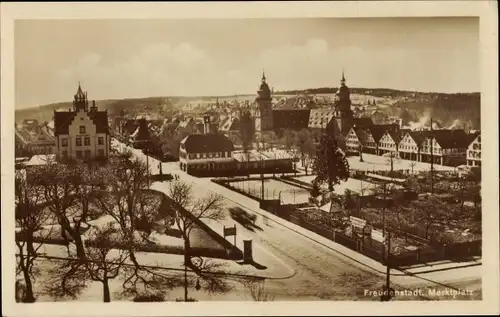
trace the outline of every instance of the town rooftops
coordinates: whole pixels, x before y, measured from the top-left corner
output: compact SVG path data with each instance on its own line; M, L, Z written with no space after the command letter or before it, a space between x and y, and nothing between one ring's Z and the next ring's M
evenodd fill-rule
M212 133L208 134L196 134L190 135L184 138L181 142L181 146L183 146L188 153L201 153L226 152L234 150L234 146L232 142L225 136L221 134L215 134Z
M233 152L233 157L236 161L241 162L246 162L250 161L253 162L264 161L275 160L294 159L291 155L283 151L261 151L251 150L247 152L241 151L237 151Z
M334 116L334 110L328 109L311 109L310 112L308 126L310 128L326 128L326 127L330 121Z

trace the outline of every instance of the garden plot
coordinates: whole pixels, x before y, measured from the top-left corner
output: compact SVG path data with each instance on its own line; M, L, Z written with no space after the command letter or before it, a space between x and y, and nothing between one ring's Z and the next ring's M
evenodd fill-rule
M352 178L349 178L348 180L337 185L334 185L334 190L335 194L340 195L344 195L347 188L352 192L365 195L371 195L377 186L377 185L373 183ZM300 181L312 184L313 180L317 177L314 175L307 176L302 176L294 178ZM329 186L325 183L326 184L322 184L322 188L326 188Z
M310 195L308 190L295 186L273 179L266 179L264 182L264 199L281 199L281 202L285 204L299 204L308 202ZM230 185L235 188L245 192L256 198L262 198L262 180L243 180L239 181L231 182Z

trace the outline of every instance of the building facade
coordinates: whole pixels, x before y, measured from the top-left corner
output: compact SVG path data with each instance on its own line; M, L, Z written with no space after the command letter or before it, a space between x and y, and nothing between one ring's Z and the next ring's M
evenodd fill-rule
M413 131L407 131L403 136L400 142L398 150L399 150L399 156L403 159L415 161L420 161L420 151L422 147L423 139L419 132Z
M469 166L476 167L480 167L481 165L481 135L477 135L469 145L467 149L467 165Z
M73 104L73 108L68 111L54 111L54 123L56 143L56 155L57 159L83 159L87 160L97 158L101 158L106 159L109 155L111 142L109 132L107 111L98 111L94 100L90 108L87 93L83 92L80 85L74 97Z
M386 131L382 136L379 142L378 148L379 150L379 155L382 155L388 153L397 153L400 140L399 131L398 132L394 131Z

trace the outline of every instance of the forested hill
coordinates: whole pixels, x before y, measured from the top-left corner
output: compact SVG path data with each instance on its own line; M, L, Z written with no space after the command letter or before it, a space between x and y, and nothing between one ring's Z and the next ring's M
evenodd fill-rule
M384 88L354 88L350 87L350 92L354 94L358 94L369 95L379 97L414 97L412 96L421 97L436 98L440 97L443 98L453 96L463 96L468 97L479 98L480 94L479 92L465 93L457 93L453 94L432 92L419 92L404 90L400 90ZM338 87L322 87L320 88L314 88L298 90L294 90L276 91L275 94L280 95L314 94L332 94L337 92Z

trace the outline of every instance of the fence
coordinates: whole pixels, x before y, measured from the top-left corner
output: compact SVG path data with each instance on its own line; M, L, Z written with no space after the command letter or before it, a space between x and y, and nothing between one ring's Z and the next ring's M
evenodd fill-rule
M461 259L473 256L480 256L482 241L467 242L445 245L425 246L415 250L410 250L395 254L391 254L391 265L394 267L408 266L423 263L445 260ZM359 238L351 237L341 232L331 230L323 226L311 223L299 217L289 214L288 217L281 217L287 220L306 229L316 233L321 236L362 254L381 263L385 263L385 245L367 238ZM428 240L422 241L418 242L429 242Z

